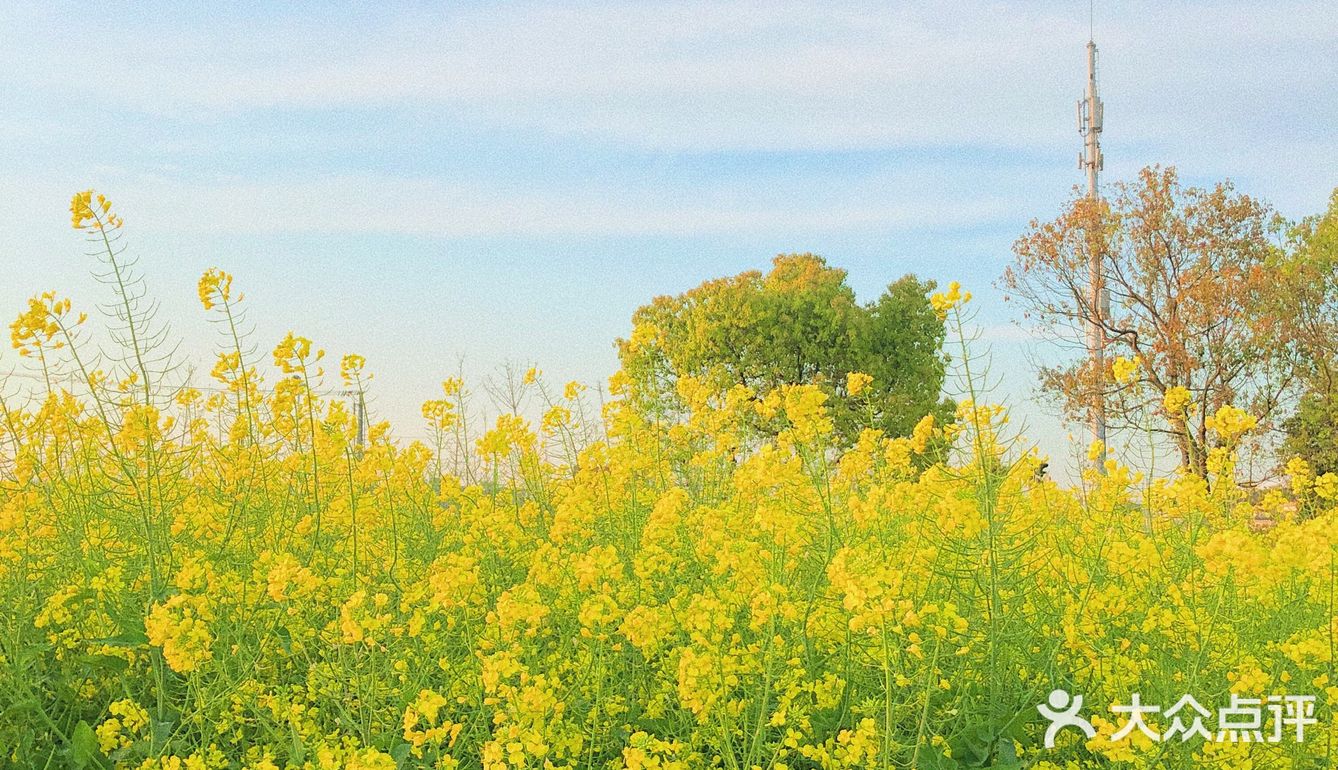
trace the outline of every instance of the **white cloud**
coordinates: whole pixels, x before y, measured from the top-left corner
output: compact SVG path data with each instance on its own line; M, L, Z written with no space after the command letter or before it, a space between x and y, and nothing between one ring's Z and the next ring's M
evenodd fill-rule
M0 85L54 103L134 111L202 127L187 137L154 131L143 157L163 162L96 172L89 181L135 196L136 219L161 228L239 232L383 232L461 235L550 235L774 233L977 227L1006 222L1015 228L1067 191L1068 158L1077 151L1071 104L1079 89L1086 22L1081 4L913 3L724 2L511 4L438 12L418 10L345 18L295 11L131 18L110 14L94 25L73 24L58 6L0 9ZM1147 162L1180 163L1189 178L1235 176L1245 188L1299 216L1322 204L1332 183L1334 100L1303 98L1333 92L1335 28L1317 4L1124 4L1098 17L1107 105L1108 178L1127 177ZM576 187L563 189L539 172L508 167L509 179L494 184L486 158L464 175L382 171L356 159L379 139L359 128L341 130L338 113L289 126L281 115L292 109L403 110L416 140L456 121L533 146L548 135L653 153L868 149L904 149L888 163L834 180L819 173L723 174L717 179L655 174L615 180L575 172ZM9 192L44 207L68 194L57 168L99 128L40 112L0 118L11 141L46 148L52 156L4 183ZM230 178L190 158L201 142L215 142L245 158L249 143L339 142L346 168L254 168ZM923 146L970 147L992 154L928 157L916 151ZM281 116L254 126L236 118L271 113ZM24 203L7 202L16 222L26 222Z
M1070 138L1072 102L1080 89L1086 18L1079 4L873 3L733 2L511 4L446 12L408 11L381 18L317 18L306 15L181 25L171 21L119 27L115 15L84 33L50 17L27 26L38 31L0 56L15 82L175 115L278 107L365 108L436 104L487 125L674 150L859 148L916 145L1048 146ZM1099 24L1111 132L1129 142L1181 136L1207 127L1219 137L1238 141L1257 135L1269 112L1294 111L1298 96L1333 91L1335 28L1321 3L1164 5L1145 1L1102 12ZM1312 111L1333 118L1334 106L1321 100Z

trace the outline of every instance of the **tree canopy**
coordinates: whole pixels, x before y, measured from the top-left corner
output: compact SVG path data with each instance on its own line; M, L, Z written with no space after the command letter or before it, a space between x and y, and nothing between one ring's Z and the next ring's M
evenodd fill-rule
M1306 460L1316 473L1338 472L1338 192L1336 188L1326 213L1302 221L1294 231L1295 248L1281 272L1293 290L1279 300L1284 304L1278 314L1285 324L1285 334L1297 347L1300 376L1306 389L1296 411L1284 424L1287 435L1283 448L1286 454Z
M1148 167L1133 181L1114 184L1105 200L1095 202L1078 194L1053 222L1035 222L1015 244L1016 260L1002 280L1012 299L1021 301L1030 319L1072 349L1080 351L1086 323L1099 322L1110 366L1093 372L1084 351L1065 362L1042 370L1043 387L1060 396L1069 417L1084 420L1098 392L1104 400L1112 429L1152 430L1166 436L1180 451L1184 466L1204 472L1216 412L1226 404L1244 408L1265 424L1280 415L1285 395L1295 387L1295 346L1289 341L1286 321L1288 298L1310 273L1277 269L1286 259L1286 224L1268 205L1236 191L1228 181L1209 188L1183 187L1174 168ZM1109 313L1099 313L1091 301L1088 259L1093 249L1101 250L1101 281L1110 298Z
M943 353L944 327L927 298L936 285L908 274L890 285L876 301L861 305L846 280L846 272L809 253L776 256L769 272L752 271L708 281L680 295L658 297L634 313L632 337L618 341L620 359L641 407L669 414L680 408L674 392L680 377L691 376L721 390L740 384L761 395L784 384L817 383L833 398L834 418L838 429L849 441L860 419L873 415L873 424L892 435L906 435L925 414L945 415L948 406L940 400L947 361ZM873 380L857 385L852 395L847 378L852 373L868 374Z

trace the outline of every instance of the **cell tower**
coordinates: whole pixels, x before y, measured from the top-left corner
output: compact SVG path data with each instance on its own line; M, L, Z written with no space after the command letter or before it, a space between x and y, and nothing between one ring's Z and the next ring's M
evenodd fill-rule
M1103 322L1109 313L1109 297L1102 284L1101 241L1100 237L1090 239L1089 270L1089 299L1092 310L1087 326L1087 345L1093 373L1097 382L1090 411L1090 427L1093 441L1106 442L1106 416L1102 384L1104 376L1104 339ZM1103 126L1103 105L1098 93L1097 72L1097 46L1090 37L1087 46L1087 83L1085 96L1077 102L1077 120L1079 133L1084 138L1084 147L1079 156L1079 168L1086 172L1088 198L1094 208L1099 200L1098 173L1103 167L1104 160L1099 141Z

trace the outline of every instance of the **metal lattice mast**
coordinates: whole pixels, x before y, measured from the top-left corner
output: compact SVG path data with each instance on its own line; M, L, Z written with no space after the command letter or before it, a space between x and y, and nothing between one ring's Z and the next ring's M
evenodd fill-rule
M1106 442L1106 418L1103 389L1104 375L1104 336L1103 323L1109 312L1109 297L1102 284L1101 235L1097 233L1090 239L1089 270L1089 297L1091 312L1087 327L1087 344L1095 385L1089 421L1093 441ZM1087 46L1087 82L1085 96L1078 103L1078 130L1084 141L1084 147L1079 156L1079 167L1086 172L1088 200L1093 208L1093 216L1099 201L1098 173L1103 167L1103 157L1099 141L1103 126L1103 106L1098 93L1097 70L1097 47L1090 37Z

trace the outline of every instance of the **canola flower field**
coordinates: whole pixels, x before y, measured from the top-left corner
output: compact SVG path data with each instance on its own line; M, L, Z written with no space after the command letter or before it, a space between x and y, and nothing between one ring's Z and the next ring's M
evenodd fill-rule
M360 442L355 411L329 388L362 390L371 374L359 355L327 360L311 341L291 334L267 355L254 355L240 328L244 303L230 276L212 269L200 281L200 301L224 339L208 389L175 386L119 244L122 225L105 199L76 195L73 224L91 239L119 303L106 321L116 350L98 356L85 314L56 293L35 297L11 327L13 345L44 381L35 396L4 398L0 435L0 766L99 768L432 768L783 769L816 768L1311 768L1332 766L1338 479L1291 464L1290 487L1258 496L1233 482L1234 445L1253 420L1231 407L1219 412L1209 479L1184 474L1151 482L1112 461L1071 490L1043 478L1036 453L1014 451L1003 409L963 398L951 424L923 420L910 438L865 431L854 446L837 446L821 390L804 384L760 396L739 385L722 393L683 377L675 420L631 409L626 379L615 375L605 404L574 383L556 393L530 371L515 386L545 407L537 426L515 413L478 426L458 379L422 409L433 438L406 444L375 423ZM1125 720L1108 709L1133 695L1166 707L1187 693L1213 707L1235 696L1315 695L1318 704L1303 741L1111 738ZM1083 695L1095 736L1066 728L1047 749L1038 705L1056 688ZM951 323L967 298L954 290L934 302ZM1149 727L1166 734L1170 721L1151 714Z

